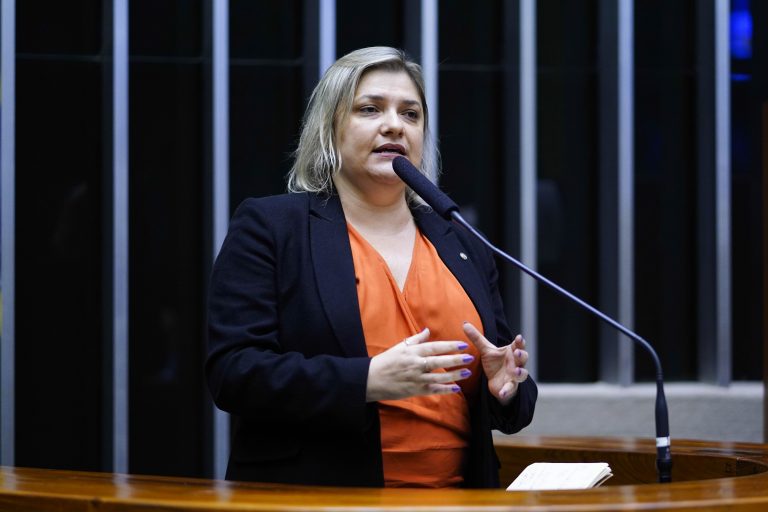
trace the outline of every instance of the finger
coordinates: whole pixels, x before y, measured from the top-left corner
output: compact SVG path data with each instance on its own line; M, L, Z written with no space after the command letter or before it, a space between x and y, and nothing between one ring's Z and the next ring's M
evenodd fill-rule
M522 335L518 334L513 341L511 345L512 345L513 349L521 349L521 350L525 348L526 344L525 340Z
M523 368L519 367L515 370L515 374L514 380L518 383L524 382L528 377L529 375L528 371Z
M504 374L503 378L506 380L516 380L523 368L516 364L514 358L511 354L511 351L506 355L504 369Z
M521 366L521 367L525 366L528 360L529 356L527 351L516 349L513 352L514 361L516 366Z
M418 333L403 340L403 343L407 346L411 346L419 344L424 342L428 340L430 333L428 328L425 329Z
M434 341L432 342L424 343L419 346L416 353L421 356L432 356L451 353L465 350L469 347L467 343L460 341Z
M466 365L472 362L475 358L470 354L464 354L432 356L428 358L428 366L432 372L436 369L454 368Z
M445 372L427 373L422 375L422 380L429 383L446 384L466 379L470 377L473 373L468 369L465 368L449 372Z
M463 323L463 329L468 338L476 347L481 353L481 354L486 351L495 349L497 348L486 339L479 331L475 326L468 322Z
M460 392L461 388L456 384L430 384L427 388L426 394L452 394Z
M517 382L511 381L505 384L500 391L499 397L506 400L512 398L516 394L518 386Z
M523 351L510 351L505 354L505 371L508 376L508 378L517 382L522 382L527 378L528 374L524 367L524 364L520 364L516 352L520 352L520 358L525 360L527 363L527 352Z
M525 368L521 367L515 367L513 368L507 367L506 375L506 379L509 381L518 383L524 381L528 378L529 374Z

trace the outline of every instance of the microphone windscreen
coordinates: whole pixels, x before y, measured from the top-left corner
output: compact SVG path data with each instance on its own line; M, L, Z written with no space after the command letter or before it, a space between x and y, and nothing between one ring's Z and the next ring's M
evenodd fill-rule
M393 161L393 169L403 182L407 185L427 203L434 211L447 220L451 220L451 212L460 210L457 204L452 200L414 166L409 160L401 156L397 156Z

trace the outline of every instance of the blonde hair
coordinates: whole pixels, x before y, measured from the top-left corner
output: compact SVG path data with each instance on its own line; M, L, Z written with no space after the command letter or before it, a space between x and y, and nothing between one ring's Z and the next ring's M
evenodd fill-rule
M338 59L325 73L311 95L303 121L298 146L294 154L294 163L288 174L288 192L306 192L331 194L333 190L333 177L341 168L341 157L336 141L336 127L345 120L351 111L356 90L361 79L366 72L374 70L401 71L407 73L418 90L424 113L424 141L420 171L429 177L436 177L439 172L439 155L436 145L429 132L429 119L422 71L418 64L409 60L403 51L389 47L370 47L354 51ZM408 189L408 200L418 198Z

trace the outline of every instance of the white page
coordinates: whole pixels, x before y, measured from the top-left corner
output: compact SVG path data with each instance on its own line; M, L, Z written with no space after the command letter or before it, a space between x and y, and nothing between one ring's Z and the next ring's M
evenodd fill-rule
M528 466L506 490L544 490L567 489L586 489L600 484L612 475L610 468L607 463L534 463Z

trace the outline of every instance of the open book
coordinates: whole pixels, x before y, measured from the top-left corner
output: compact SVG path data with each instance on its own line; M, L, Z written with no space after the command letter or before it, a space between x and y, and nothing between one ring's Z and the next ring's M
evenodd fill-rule
M526 467L523 471L508 487L507 491L525 490L586 489L600 485L613 475L607 463L599 462L597 463L534 463Z

